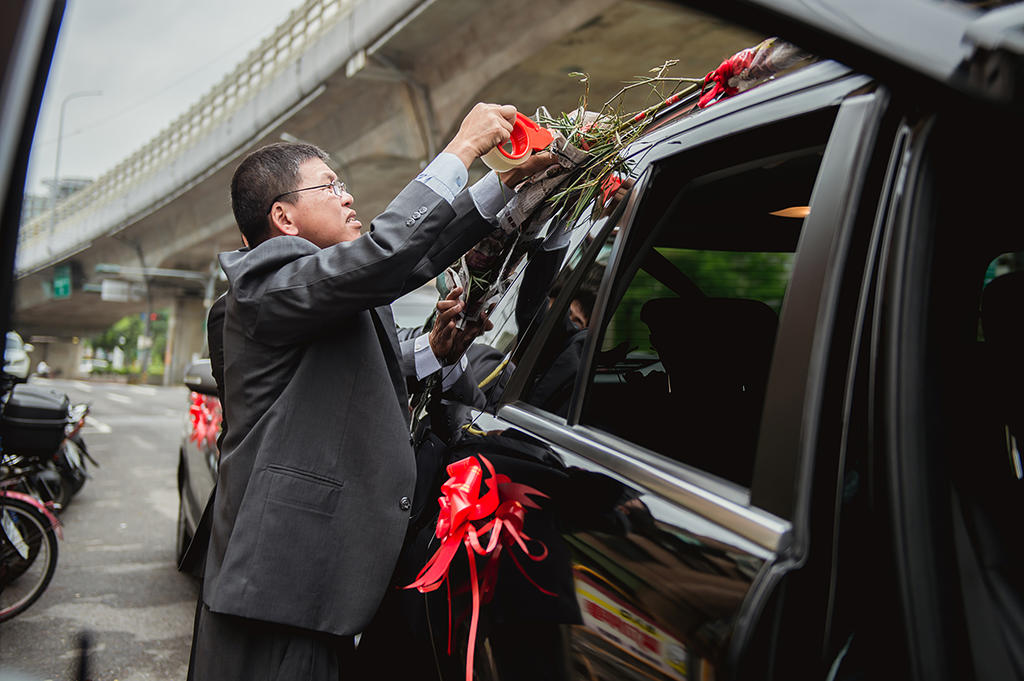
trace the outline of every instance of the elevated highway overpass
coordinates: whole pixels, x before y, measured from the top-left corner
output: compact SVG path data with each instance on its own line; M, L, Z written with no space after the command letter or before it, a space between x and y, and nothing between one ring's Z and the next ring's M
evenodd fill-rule
M673 75L700 76L736 51L761 38L655 0L569 0L559 3L523 0L513 6L491 0L308 0L217 86L166 129L121 164L22 228L16 267L15 329L48 342L37 345L34 361L43 358L69 375L77 368L80 346L72 340L100 332L122 316L168 305L172 309L167 380L174 383L193 354L203 351L205 306L225 288L216 266L215 254L241 245L229 206L228 183L238 161L247 151L280 139L309 141L327 150L354 196L360 216L375 216L447 141L474 101L510 102L529 114L542 104L554 112L574 110L583 88L566 74L577 71L590 73L590 102L603 103L627 80L671 59L681 60Z

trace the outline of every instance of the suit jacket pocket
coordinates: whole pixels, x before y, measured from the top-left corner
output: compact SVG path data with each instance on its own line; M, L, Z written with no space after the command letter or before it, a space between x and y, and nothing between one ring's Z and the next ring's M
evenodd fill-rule
M299 469L278 465L269 465L266 470L269 484L267 494L268 502L277 503L293 508L301 509L327 516L332 516L338 507L344 482Z

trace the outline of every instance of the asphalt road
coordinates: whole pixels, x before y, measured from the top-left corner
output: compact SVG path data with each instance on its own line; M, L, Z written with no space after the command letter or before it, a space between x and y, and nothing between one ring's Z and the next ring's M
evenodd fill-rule
M187 415L187 390L183 387L168 388L95 382L32 379L69 394L73 402L90 402L91 416L83 436L100 468L90 467L92 477L61 516L64 528L55 577L42 597L23 615L0 625L0 681L19 673L34 681L75 679L77 638L83 631L92 637L90 681L184 681L186 673L198 583L175 570L174 561L175 524L177 511L176 471L178 447Z

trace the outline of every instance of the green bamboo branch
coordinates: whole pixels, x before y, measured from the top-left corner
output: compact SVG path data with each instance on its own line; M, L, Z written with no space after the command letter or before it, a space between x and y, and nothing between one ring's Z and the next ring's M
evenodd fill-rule
M629 174L632 164L621 153L640 137L657 112L687 95L703 87L704 78L670 77L665 73L679 62L670 60L650 70L651 76L640 76L624 85L593 114L593 118L587 116L590 91L590 78L588 74L577 72L571 74L585 87L575 112L552 117L542 117L537 121L540 125L557 130L573 145L586 151L591 157L574 170L564 187L547 199L553 204L555 215L570 216L570 221L575 221L600 191L601 184L610 173ZM644 87L649 88L648 98L655 97L655 104L633 111L624 111L624 99L627 94Z

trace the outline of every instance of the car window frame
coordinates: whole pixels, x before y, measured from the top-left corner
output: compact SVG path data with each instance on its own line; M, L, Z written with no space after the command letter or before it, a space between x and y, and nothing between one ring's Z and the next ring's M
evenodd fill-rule
M5 30L0 32L10 38L0 50L0 139L0 277L0 331L11 330L11 314L13 309L14 269L20 218L29 156L48 74L65 10L66 0L20 0L4 4L0 12Z
M520 401L519 394L508 394L496 413L498 419L522 428L607 467L681 505L717 522L773 551L785 551L791 543L791 524L789 519L751 501L750 490L683 463L644 449L625 440L577 423L582 404L581 383L588 382L597 343L595 334L586 341L583 358L587 370L579 373L567 419ZM736 130L737 118L721 115L713 119L687 121L674 133L658 135L664 141L670 137L682 137L665 143L674 146L668 154L651 150L642 172L645 182L638 183L628 200L629 222L623 220L599 290L591 323L598 329L602 323L623 243L627 239L642 201L643 190L651 175L649 168L664 159L731 136ZM735 112L741 125L751 117L760 117L761 125L740 128L767 127L798 116L817 115L830 108L838 108L842 100L872 83L867 77L841 70L843 76L809 90L785 90L787 97L781 101L771 98ZM524 362L516 370L528 376L533 367L525 359L536 358L540 347L531 347L524 353ZM531 341L536 346L540 346L553 323L549 321ZM835 131L834 121L826 137L826 148ZM564 292L564 306L568 305L568 293ZM764 444L759 442L758 453Z
M616 245L624 238L639 206L635 204L650 179L649 169L664 160L700 146L727 139L735 129L747 130L781 123L786 120L835 107L846 95L870 84L872 79L836 62L826 60L811 65L745 93L743 98L722 100L713 107L675 118L668 111L667 120L654 122L650 132L630 147L629 154L636 163L636 182L594 240L603 244L612 228L619 227ZM529 331L522 351L518 345L511 351L519 360L494 411L495 416L506 405L522 403L522 393L558 314L540 319L540 326ZM584 253L579 272L573 272L551 309L563 314L570 303L570 291L577 287L588 264L594 260L600 246ZM551 414L555 422L570 423L583 407L576 404L580 386L576 383L567 418ZM603 277L594 307L592 324L596 325L604 303L605 278ZM587 342L582 360L589 365L593 355L592 342ZM672 111L685 113L693 98L681 100ZM605 276L611 272L612 254Z
M750 505L753 486L749 489L706 471L637 445L622 437L593 428L579 421L586 399L585 390L590 381L599 344L599 334L593 334L588 338L584 349L582 363L586 369L579 372L566 423L585 432L595 441L614 446L634 458L648 464L656 460L663 460L667 466L674 467L681 479L697 482L709 489L714 489L724 498ZM613 290L624 274L620 269L630 263L620 260L625 244L632 243L636 215L643 207L643 202L638 199L629 222L620 231L614 252L604 275L591 320L592 328L603 328L606 316L615 312L608 308ZM714 129L728 124L717 122L708 126L695 144L683 144L679 150L670 156L659 157L652 165L654 174L664 163L700 149L715 148L717 142L729 143L735 131L731 126L717 135L711 136ZM840 108L833 101L804 110L797 120L809 120L819 117L827 117ZM793 376L793 371L776 368L774 353L768 381L786 382L785 375ZM760 128L778 127L791 122L794 118L788 110L786 115L764 123ZM790 287L797 281L801 247L798 243ZM836 123L834 119L820 143L826 148L833 135ZM820 220L815 223L828 232L827 237L834 237L834 229ZM759 455L764 447L772 448L759 439L755 464L755 476ZM755 504L780 518L787 517L761 504ZM806 238L807 220L800 237L801 245ZM750 154L750 161L760 157L756 154ZM784 315L780 313L780 334ZM794 151L807 145L794 145Z

